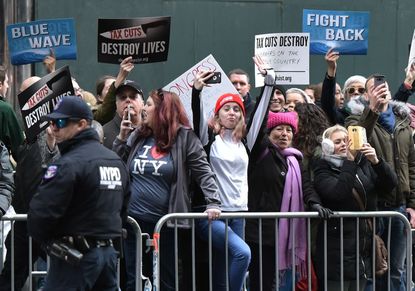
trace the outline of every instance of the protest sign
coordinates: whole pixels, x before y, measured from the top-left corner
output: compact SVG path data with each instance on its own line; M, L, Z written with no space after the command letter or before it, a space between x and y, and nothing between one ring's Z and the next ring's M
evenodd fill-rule
M68 95L75 95L68 66L65 66L52 73L45 76L40 80L32 85L24 91L19 94L18 98L21 110L26 136L29 141L34 141L37 135L49 125L49 123L41 120L42 117L52 112L55 106L62 97Z
M213 56L209 55L188 70L163 88L165 91L174 92L180 97L190 121L192 123L191 97L193 84L196 74L200 71L206 71L208 70L216 72L221 72L221 82L217 84L211 84L210 87L204 87L201 93L201 100L205 109L204 111L206 120L213 115L214 106L218 97L226 93L231 93L238 94L235 88Z
M274 69L276 75L275 84L289 85L298 84L309 84L309 33L274 33L272 34L255 35L255 55L259 55L268 68ZM255 65L255 87L261 87L264 85L264 78Z
M133 63L144 63L161 62L167 60L169 46L171 17L148 17L146 18L124 19L98 19L98 62L109 63L120 63L125 58L129 56L133 56Z
M310 54L324 55L332 47L341 54L358 55L363 55L367 54L368 46L368 40L370 12L342 11L313 10L303 9L303 32L310 32Z
M415 29L414 31L411 44L409 57L408 62L408 64L407 68L409 69L412 64L415 64Z
M31 22L12 24L7 26L8 42L12 65L20 65L38 62L42 62L44 58L50 54L50 49L53 49L56 59L76 59L77 54L76 33L73 19L53 19L49 20L40 20Z

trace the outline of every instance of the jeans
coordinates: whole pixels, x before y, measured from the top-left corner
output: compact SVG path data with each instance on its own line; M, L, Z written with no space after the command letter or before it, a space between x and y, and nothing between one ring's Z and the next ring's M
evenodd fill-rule
M69 264L65 261L52 256L50 260L50 268L46 279L46 283L43 290L45 291L68 290L66 291L75 290L117 291L118 290L117 281L117 258L118 254L113 247L96 247L84 254L84 256L79 265L75 266Z
M174 240L174 233L173 229L163 228L161 232L160 239L160 290L172 291L175 290L175 276L174 251L175 247ZM127 230L127 238L124 242L124 250L126 266L127 280L127 286L126 291L135 290L136 270L135 266L136 262L136 236L131 226L128 224L124 226ZM143 268L143 275L149 278L152 278L153 266L153 256L152 251L147 253L143 252L142 264ZM141 229L142 233L148 233L152 238L155 225L155 223L145 222L135 218ZM145 241L143 241L143 247L145 250ZM140 275L138 274L138 279Z
M405 291L407 287L403 284L405 280L401 279L405 269L406 247L406 237L404 224L399 218L391 218L391 226L390 249L390 288L391 291ZM380 225L381 236L386 245L388 242L388 230L389 218L381 218ZM387 273L382 277L377 279L376 284L376 289L381 290L388 290ZM406 215L406 207L403 205L397 208L385 207L379 207L379 211L396 211Z
M249 247L242 238L244 227L244 219L228 219L228 259L229 291L239 291L242 289L246 273L250 262L251 252ZM206 241L209 239L209 224L211 224L212 232L213 262L213 290L226 290L226 259L225 255L226 249L225 239L226 233L225 229L226 225L224 220L216 220L209 223L209 221L205 219L196 220L196 231L199 237Z

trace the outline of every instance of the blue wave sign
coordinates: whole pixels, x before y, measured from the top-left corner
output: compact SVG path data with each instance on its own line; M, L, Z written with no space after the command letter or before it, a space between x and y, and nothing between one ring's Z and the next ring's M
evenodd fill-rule
M50 49L53 49L56 59L76 59L77 51L75 26L73 19L53 19L49 20L41 20L25 23L12 24L7 26L7 32L10 56L12 65L20 65L38 62L42 62L45 57L51 54Z
M356 55L366 55L368 48L368 42L370 13L368 12L315 10L303 9L303 32L310 32L310 54L324 55L332 47L341 54Z

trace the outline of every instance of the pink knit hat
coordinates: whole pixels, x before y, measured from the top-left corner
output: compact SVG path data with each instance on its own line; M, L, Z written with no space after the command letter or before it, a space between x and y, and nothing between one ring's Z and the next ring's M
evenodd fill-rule
M271 130L275 127L282 124L291 126L294 134L297 132L298 128L298 117L296 112L276 112L276 113L269 111L267 125L267 130Z

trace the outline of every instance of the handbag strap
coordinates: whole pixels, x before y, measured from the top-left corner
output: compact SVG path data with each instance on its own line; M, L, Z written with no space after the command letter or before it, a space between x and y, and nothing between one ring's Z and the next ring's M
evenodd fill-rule
M358 204L361 211L365 211L364 203L359 194L355 188L353 188L352 192L353 196ZM368 225L371 232L373 228L372 226L372 222L370 218L366 219Z

